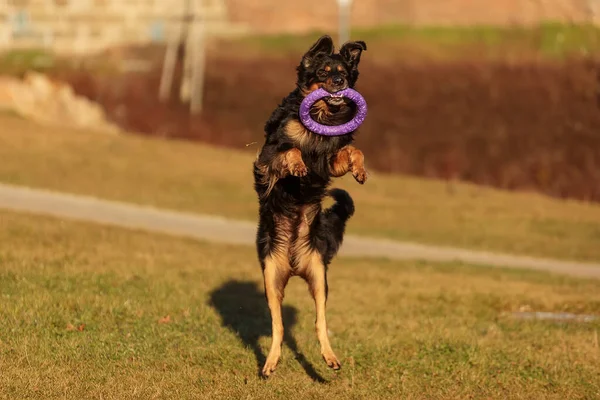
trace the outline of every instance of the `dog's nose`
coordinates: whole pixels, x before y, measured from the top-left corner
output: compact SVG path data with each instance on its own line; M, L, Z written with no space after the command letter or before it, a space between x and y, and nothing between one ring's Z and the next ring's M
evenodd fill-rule
M344 83L344 78L341 76L337 75L332 78L332 83L337 86L342 86Z

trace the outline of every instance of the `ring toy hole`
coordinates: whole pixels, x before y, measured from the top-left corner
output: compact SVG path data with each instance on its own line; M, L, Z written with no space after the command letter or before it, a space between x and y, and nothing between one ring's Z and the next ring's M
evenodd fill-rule
M305 97L300 106L299 116L302 123L309 130L318 134L326 136L338 136L347 134L356 130L362 124L366 117L367 111L367 105L365 100L360 93L350 88L332 94L321 88L319 88ZM344 124L335 126L323 125L313 120L310 115L310 109L314 103L323 98L332 96L337 97L345 97L353 101L357 107L357 112L352 120Z

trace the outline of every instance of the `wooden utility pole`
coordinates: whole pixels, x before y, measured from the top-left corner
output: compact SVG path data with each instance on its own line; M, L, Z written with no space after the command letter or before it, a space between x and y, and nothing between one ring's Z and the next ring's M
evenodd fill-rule
M345 44L350 38L350 12L352 0L337 0L338 6L339 17L338 34L338 39L340 47L344 42Z

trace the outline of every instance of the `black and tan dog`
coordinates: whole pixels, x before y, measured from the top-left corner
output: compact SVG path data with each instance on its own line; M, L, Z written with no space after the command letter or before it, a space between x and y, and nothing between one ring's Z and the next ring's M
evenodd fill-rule
M308 131L299 120L299 108L304 97L312 91L321 88L333 93L355 85L359 74L358 67L362 51L366 50L365 42L360 41L345 43L336 54L330 36L322 36L303 57L297 69L297 87L284 99L265 124L265 142L254 164L255 189L259 198L259 224L257 236L257 250L263 273L265 292L272 319L272 345L262 372L268 377L275 369L280 357L283 334L281 307L286 285L291 276L299 276L307 281L316 306L316 329L322 355L329 367L339 369L341 365L331 347L328 337L325 313L328 292L327 267L341 245L347 220L354 214L354 204L348 193L340 189L327 189L333 177L341 177L350 171L359 183L363 184L367 178L362 152L352 146L354 132L340 136L327 137ZM324 125L339 125L352 119L356 111L354 103L338 98L326 98L315 103L311 110L312 118ZM322 210L322 202L328 194L336 201L330 208Z

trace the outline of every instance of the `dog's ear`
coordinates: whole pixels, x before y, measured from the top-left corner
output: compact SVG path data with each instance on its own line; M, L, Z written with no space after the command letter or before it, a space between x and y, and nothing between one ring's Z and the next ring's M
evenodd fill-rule
M318 39L304 56L303 55L302 62L303 66L306 68L310 67L311 64L316 55L319 54L332 55L334 51L334 46L332 38L328 35L324 35Z
M346 61L354 66L359 64L362 51L366 51L367 49L366 43L363 41L354 41L346 43L342 46L340 50L340 54Z

